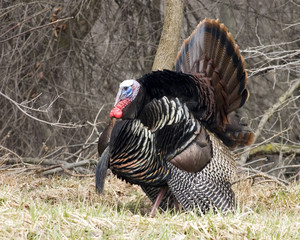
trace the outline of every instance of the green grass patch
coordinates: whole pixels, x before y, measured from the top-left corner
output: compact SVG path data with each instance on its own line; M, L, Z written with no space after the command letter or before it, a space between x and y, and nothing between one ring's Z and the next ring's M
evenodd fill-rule
M95 191L94 178L55 177L49 178L42 178L37 176L15 175L9 175L9 172L1 172L0 177L1 181L0 190L0 239L114 239L279 239L300 239L300 184L294 183L284 189L273 184L267 183L251 186L249 182L243 182L234 186L237 200L237 209L235 214L222 215L209 213L203 217L194 212L158 212L155 218L149 218L152 204L137 186L132 186L121 181L110 175L106 181L104 194L99 196Z

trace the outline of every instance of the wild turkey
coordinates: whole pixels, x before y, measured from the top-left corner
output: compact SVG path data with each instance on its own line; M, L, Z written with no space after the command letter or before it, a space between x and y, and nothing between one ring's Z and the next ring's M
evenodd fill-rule
M235 156L230 149L238 145L251 144L253 140L253 134L247 125L240 123L239 117L233 112L243 106L249 95L246 88L247 76L244 67L244 60L240 54L239 50L227 28L217 20L204 19L199 24L190 37L185 40L176 58L175 71L166 70L149 73L136 80L126 80L121 83L114 107L110 113L110 118L114 119L99 139L99 152L101 156L96 171L96 188L98 192L103 192L105 174L108 167L120 178L132 184L139 184L147 195L155 203L150 215L155 216L156 209L159 205L162 209L177 207L178 203L186 210L196 208L205 213L211 208L226 211L234 211L234 194L231 188L231 182L234 176L236 167Z

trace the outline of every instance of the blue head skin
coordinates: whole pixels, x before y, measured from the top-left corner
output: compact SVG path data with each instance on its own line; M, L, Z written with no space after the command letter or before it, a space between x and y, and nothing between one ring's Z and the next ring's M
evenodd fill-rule
M110 118L114 117L117 118L122 118L123 114L123 109L131 103L136 97L138 93L140 88L140 84L135 80L131 79L133 80L126 80L121 83L119 89L116 99L114 107L111 111L110 114Z

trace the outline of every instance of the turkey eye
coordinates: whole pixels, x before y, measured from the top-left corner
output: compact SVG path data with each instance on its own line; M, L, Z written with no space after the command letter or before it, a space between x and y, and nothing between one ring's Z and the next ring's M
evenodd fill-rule
M121 92L123 95L127 94L127 91L128 87L123 87L121 91Z
M132 93L132 88L131 87L127 87L123 90L125 90L127 96L130 96Z

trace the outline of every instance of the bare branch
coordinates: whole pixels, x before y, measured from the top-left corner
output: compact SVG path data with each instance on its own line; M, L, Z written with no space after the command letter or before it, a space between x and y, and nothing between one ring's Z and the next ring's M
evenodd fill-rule
M255 134L254 141L255 142L260 135L265 125L270 117L273 116L274 112L278 110L278 109L282 104L288 98L293 94L296 89L300 87L300 79L295 79L294 81L289 88L285 91L274 105L273 105L266 111L265 112L260 121L258 125L257 129L254 134ZM240 161L238 161L242 164L246 163L247 158L248 159L251 147L248 147L240 157Z
M290 97L294 92L294 91L300 87L300 77L299 79L295 79L293 83L291 85L285 92L285 93L281 95L281 96L276 103L269 108L264 114L261 119L256 131L255 130L255 134L254 143L256 140L260 135L263 128L268 120L274 113L282 104L282 103L286 101L286 99Z
M264 178L269 179L278 184L281 186L286 187L289 183L286 181L279 178L277 178L268 174L254 169L242 167L239 167L239 169L247 173L254 173L254 174L247 176L243 178L238 179L231 184L235 184L242 181L249 179L254 179L260 177Z
M61 22L63 22L74 18L72 17L66 17L68 18L59 19L55 21L39 26L35 27L20 33L8 38L1 40L0 39L0 43L2 43L18 37L27 33L38 30L45 27Z
M23 113L27 116L34 120L38 121L39 122L47 124L53 126L64 128L79 128L85 126L83 125L72 123L61 123L57 122L55 123L47 121L37 118L30 114L25 111L22 107L24 107L23 105L18 103L12 99L8 96L0 92L0 95L4 97L10 101L12 103Z
M300 153L300 146L298 145L291 145L276 143L270 143L265 145L253 147L250 151L250 155L262 154L266 155L267 154L278 154L281 152L284 154L295 154L299 155Z
M40 173L44 176L55 174L59 173L65 170L66 169L72 169L76 167L89 165L93 163L94 165L94 159L93 161L89 160L84 160L82 161L73 163L69 163L65 162L65 163L58 166L54 165L56 166L50 167L52 168L48 170L44 170L44 169L38 171L38 173Z
M21 22L17 23L16 25L12 27L2 34L0 35L0 39L10 32L11 31L18 27L27 21L28 21L33 18L50 10L52 9L50 8L46 8L48 9L45 9L27 18ZM12 38L19 36L19 35L16 35ZM25 32L20 34L21 35L25 33L27 33Z

